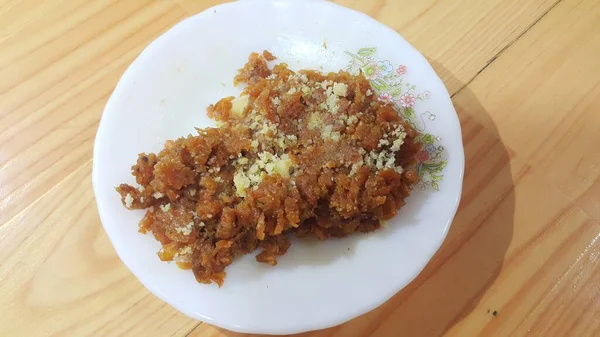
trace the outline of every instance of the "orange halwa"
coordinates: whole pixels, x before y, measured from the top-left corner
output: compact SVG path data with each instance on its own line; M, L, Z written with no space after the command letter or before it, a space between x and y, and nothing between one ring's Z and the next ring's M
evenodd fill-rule
M257 261L275 265L278 256L286 253L290 245L287 235L293 233L299 236L312 235L322 240L332 237L343 237L354 232L368 232L378 229L383 221L395 215L418 180L417 174L412 169L419 146L414 141L416 131L400 118L392 105L379 102L364 75L353 76L346 72L323 74L313 70L292 71L283 63L269 67L267 62L275 59L266 50L262 55L251 53L248 62L233 81L247 84L239 98L227 97L208 107L208 114L218 122L218 128L197 129L198 134L167 142L160 154L141 153L131 170L139 187L123 184L117 187L124 205L130 209L148 209L138 228L143 233L150 231L163 247L158 254L163 261L174 261L182 268L192 269L197 280L203 283L215 282L222 286L226 268L236 256L250 253L260 247Z

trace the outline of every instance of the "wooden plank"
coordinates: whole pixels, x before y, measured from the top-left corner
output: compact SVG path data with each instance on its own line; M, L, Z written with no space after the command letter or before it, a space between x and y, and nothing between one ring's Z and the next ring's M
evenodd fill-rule
M0 104L0 209L0 224L11 218L91 157L94 136L104 105L115 84L125 69L148 43L186 15L177 4L169 2L143 1L108 2L100 0L83 2L80 6L56 6L56 10L48 12L39 24L30 23L0 43ZM10 11L6 17L15 15Z
M0 317L0 336L40 336L44 335L95 336L182 336L198 323L188 318L149 293L117 257L99 221L91 185L91 161L87 161L25 212L0 227L1 265L0 272L0 300L3 304Z
M468 90L455 95L455 104L466 104L476 96L491 116L488 120L473 117L487 128L495 125L507 146L513 148L518 159L525 160L537 176L538 186L520 200L517 193L517 211L530 217L516 226L511 246L519 247L517 256L507 252L503 272L485 296L490 303L502 303L502 317L483 327L476 318L463 321L452 330L458 336L467 331L477 331L483 335L498 336L530 334L544 336L596 336L600 327L597 282L600 275L595 263L600 247L597 242L600 232L597 221L587 220L591 217L598 221L598 181L600 174L600 156L598 126L600 122L600 68L598 64L598 51L600 47L600 4L592 0L564 0L485 70L468 86ZM529 235L516 231L537 226L544 213L554 213L559 207L548 202L558 197L565 198L570 206L556 222L547 226L535 241L521 241ZM523 260L523 250L531 249L532 244L535 249L531 251L528 263ZM547 245L554 241L558 249L550 249ZM478 330L468 330L476 325Z

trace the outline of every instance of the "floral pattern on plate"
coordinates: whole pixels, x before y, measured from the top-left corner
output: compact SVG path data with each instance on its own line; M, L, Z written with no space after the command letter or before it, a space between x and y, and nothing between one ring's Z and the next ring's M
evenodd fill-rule
M422 181L417 185L423 190L430 188L439 192L439 183L443 178L443 171L447 164L444 148L440 142L442 138L427 132L427 125L435 122L436 116L433 112L423 111L419 106L419 102L428 100L431 96L430 91L417 91L417 87L406 81L403 76L409 73L409 69L404 65L395 66L388 60L377 61L375 57L377 51L375 47L359 49L356 53L344 52L351 58L347 68L349 72L355 74L361 71L370 82L380 101L392 103L403 118L411 124L419 133L417 140L422 143L422 149L417 155L418 162L416 169Z

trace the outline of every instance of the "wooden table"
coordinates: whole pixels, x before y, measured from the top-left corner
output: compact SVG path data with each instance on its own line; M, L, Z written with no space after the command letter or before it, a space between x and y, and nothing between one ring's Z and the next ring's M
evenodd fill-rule
M343 337L350 336L600 336L600 90L600 0L339 0L341 4L365 12L397 30L429 59L448 87L461 120L466 153L466 171L462 204L444 245L421 275L410 285L378 309L338 327L302 335ZM92 145L102 109L123 71L150 41L182 19L222 1L214 0L1 0L0 5L0 304L0 336L240 336L185 317L149 293L118 259L99 222L91 184Z

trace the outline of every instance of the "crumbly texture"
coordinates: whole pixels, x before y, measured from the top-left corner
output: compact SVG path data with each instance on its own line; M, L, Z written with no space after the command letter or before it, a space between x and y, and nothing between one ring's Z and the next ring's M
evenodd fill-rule
M208 108L208 115L217 121L218 128L197 129L198 134L166 142L165 147L159 154L141 153L131 170L139 187L123 184L117 187L124 206L130 209L148 209L138 228L141 233L151 232L164 247L157 253L162 261L175 261L180 268L192 269L198 282L223 284L226 269L236 256L262 249L255 259L275 266L278 256L285 254L290 245L287 235L314 236L321 240L331 237L343 237L355 232L369 232L379 228L382 221L392 218L403 205L419 175L412 169L419 146L414 141L416 131L400 118L392 105L378 102L363 74L355 76L345 72L323 74L312 70L292 71L283 63L269 67L268 62L276 59L266 50L262 55L254 53L249 56L249 61L233 80L235 84L243 83L247 85L240 97L226 97Z

